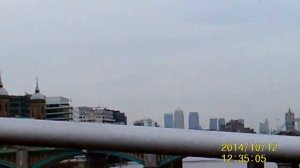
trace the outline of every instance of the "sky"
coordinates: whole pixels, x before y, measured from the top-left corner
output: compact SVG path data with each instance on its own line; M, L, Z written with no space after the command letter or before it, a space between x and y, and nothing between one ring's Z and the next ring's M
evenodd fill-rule
M227 0L191 0L187 1L171 0L142 1L138 0L121 1L111 0L102 1L96 0L25 0L0 0L0 67L5 87L11 95L21 95L34 92L35 84L35 76L39 78L40 91L47 96L62 96L71 98L73 106L102 106L123 111L128 117L129 124L138 119L151 118L157 121L163 126L163 114L173 112L178 108L184 110L186 123L188 118L188 112L195 111L199 112L200 123L204 128L208 128L209 118L224 117L226 120L244 118L246 126L255 128L267 117L273 128L278 124L276 118L280 119L280 123L284 123L284 114L290 106L296 117L300 117L300 21L300 2L296 0L283 1L275 0L253 0L249 1Z

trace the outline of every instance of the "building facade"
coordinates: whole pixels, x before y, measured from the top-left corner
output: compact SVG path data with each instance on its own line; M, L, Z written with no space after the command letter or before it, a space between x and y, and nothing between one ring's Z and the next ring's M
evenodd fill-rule
M90 122L109 123L124 125L127 125L127 118L124 113L119 112L121 111L106 109L108 108L94 107L88 107L80 106L82 107L78 107L74 108L73 113L73 119L74 121L83 122Z
M40 91L38 85L38 81L36 81L36 86L35 93L31 95L30 100L30 113L32 118L39 119L46 119L46 109L45 111L46 103L46 97L40 93Z
M190 112L189 115L189 129L193 129L198 130L200 129L199 120L199 116L198 112Z
M173 128L174 126L173 113L165 113L164 116L164 127L167 128Z
M209 130L216 131L218 130L218 119L216 118L211 118L210 121L209 126Z
M174 116L174 128L178 128L183 129L184 127L184 114L182 110L178 109L176 111L175 109Z
M17 96L11 95L9 96L10 110L10 117L25 118L31 118L30 111L30 99L31 95L27 94L23 96Z
M47 120L51 120L66 121L72 120L72 116L73 108L70 102L70 99L64 97L58 96L54 97L47 97L46 100L46 116Z
M82 106L80 107L75 107L73 111L73 116L72 114L73 121L80 122L94 122L93 118L94 113L94 109L92 107L88 107Z
M221 131L225 131L225 124L226 126L225 118L219 118L218 121L218 130Z
M115 120L114 124L125 125L127 125L127 116L125 115L126 114L117 110L112 110L113 114L113 116Z
M266 118L264 122L259 124L259 133L262 134L269 134L270 133L268 120Z
M285 118L286 130L287 132L291 132L295 131L295 118L294 114L291 110L290 107L287 113L285 113Z

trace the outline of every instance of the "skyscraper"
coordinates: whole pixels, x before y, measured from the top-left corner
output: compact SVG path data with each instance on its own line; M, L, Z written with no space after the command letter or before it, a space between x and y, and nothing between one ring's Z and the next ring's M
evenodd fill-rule
M269 124L267 119L266 118L264 123L260 123L259 126L259 133L262 134L269 134Z
M218 119L216 118L211 118L210 120L210 124L209 129L215 131L219 130L218 129Z
M198 112L190 112L189 115L189 129L194 129L196 130L200 129L199 122L199 117Z
M225 131L225 123L226 125L225 120L224 118L219 118L218 123L218 130L221 131Z
M174 128L179 128L183 129L184 127L184 114L182 110L178 109L176 111L175 109L174 116Z
M291 132L291 131L295 131L295 119L293 111L292 113L289 107L289 111L286 113L285 114L286 131Z
M164 127L167 128L173 128L174 126L173 113L165 113L164 116Z

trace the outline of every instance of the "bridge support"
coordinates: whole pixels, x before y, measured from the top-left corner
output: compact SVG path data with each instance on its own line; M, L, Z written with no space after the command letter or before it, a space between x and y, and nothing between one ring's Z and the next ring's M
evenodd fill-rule
M154 154L144 154L144 168L158 168L156 155Z
M16 164L17 168L28 168L28 152L27 147L23 146L17 146L16 149L17 147L16 156Z
M247 164L247 168L264 168L264 163L248 162Z
M299 168L299 163L277 163L278 168Z

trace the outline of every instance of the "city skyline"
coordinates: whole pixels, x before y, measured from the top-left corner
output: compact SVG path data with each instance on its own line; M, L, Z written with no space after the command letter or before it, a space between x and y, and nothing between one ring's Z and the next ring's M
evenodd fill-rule
M182 113L182 118L180 122L184 121L183 122L180 126L181 128L183 123L183 129L188 129L189 127L190 122L190 118L185 118L184 116L185 114L183 110L179 108L177 108L174 113L174 114L179 111ZM31 95L35 94L37 91L39 92L38 78L36 76L35 81L35 92L31 93L32 94L25 92L25 95ZM212 119L216 119L216 123L220 121L217 121L217 118L211 118L206 120L210 123L208 125L203 127L203 129L211 129L211 121ZM4 84L2 78L2 74L0 70L0 85L2 89L3 87L7 94L7 91L4 86ZM277 123L281 120L278 118L276 118L277 122L276 125L273 125L275 126L270 128L276 130L280 125L284 123ZM171 113L164 113L163 120L163 122L161 122L161 125L164 125L165 123L165 116L166 114L170 114L174 115ZM253 128L258 131L260 130L261 123L260 122L258 126L254 126ZM130 124L134 124L135 121L131 120L130 119ZM173 119L174 121L173 126L175 129L175 119ZM44 97L46 98L48 96L40 94ZM74 107L84 106L86 105L82 105L76 106L76 105ZM94 105L94 107L101 107L98 105ZM151 116L147 116L146 118L151 118ZM290 108L289 106L288 112L290 112ZM217 123L216 127L219 127ZM49 96L52 97L56 97L54 96ZM191 112L187 113L190 114ZM160 122L157 123L160 124ZM225 118L220 118L223 119ZM196 113L198 113L197 111ZM237 118L239 118L238 116ZM232 117L231 119L233 119ZM71 98L70 99L71 101Z
M300 107L300 79L298 78L300 70L298 45L300 37L300 25L298 21L298 14L300 10L300 1L231 1L160 1L142 2L138 1L124 2L75 1L71 3L60 1L2 1L0 17L3 25L0 30L1 41L0 50L2 55L0 68L2 72L4 85L11 95L21 95L34 90L34 78L38 75L40 87L44 95L53 96L62 95L72 99L73 105L106 106L126 112L131 123L137 119L150 117L162 125L164 113L172 112L179 107L187 112L192 111L199 112L201 126L208 126L208 118L218 117L227 118L244 118L247 126L257 129L260 121L256 119L256 115L269 119L270 128L275 128L277 118L281 119L280 123L284 122L284 114L290 106L299 117Z

